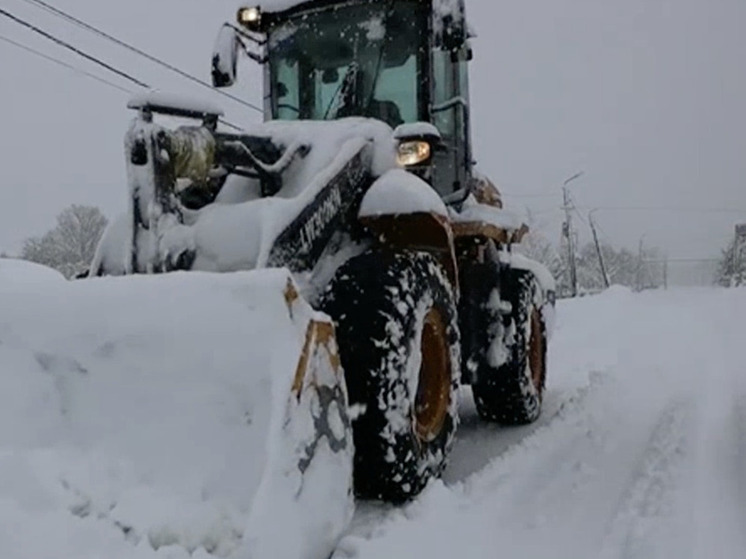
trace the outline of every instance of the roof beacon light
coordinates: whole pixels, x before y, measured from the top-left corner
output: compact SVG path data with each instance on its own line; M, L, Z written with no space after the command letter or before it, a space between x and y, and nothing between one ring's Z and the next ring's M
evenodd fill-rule
M238 15L238 22L242 25L252 28L256 28L259 24L261 19L261 10L257 7L244 7L239 10Z

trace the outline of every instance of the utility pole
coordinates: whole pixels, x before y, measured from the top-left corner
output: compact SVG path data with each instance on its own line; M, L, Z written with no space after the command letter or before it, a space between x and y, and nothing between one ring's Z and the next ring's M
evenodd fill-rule
M598 238L597 232L593 218L593 209L588 216L590 225L592 232L600 266L603 280L606 288L610 288L610 282L606 268L603 255Z
M566 240L568 252L568 260L570 271L571 296L576 298L578 291L574 240L572 228L571 204L569 192L567 187L569 183L582 176L584 172L580 171L564 181L563 186L563 208L565 212L565 221L563 224L563 235Z
M735 280L735 284L738 286L742 285L746 280L746 262L744 262L744 252L746 252L746 224L741 224L735 226L735 234L733 256L733 269Z
M643 265L644 243L644 235L639 239L638 257L636 279L636 285L637 291L643 291Z

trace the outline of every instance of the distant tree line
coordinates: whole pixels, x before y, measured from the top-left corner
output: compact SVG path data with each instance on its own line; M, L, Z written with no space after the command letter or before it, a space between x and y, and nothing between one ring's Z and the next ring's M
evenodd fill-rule
M634 252L625 248L618 248L606 243L600 243L600 250L610 285L622 285L637 290L660 288L665 284L664 260L658 249L649 247ZM538 232L532 231L525 237L523 242L516 247L517 251L545 265L557 280L558 297L567 297L571 294L569 256L566 250L559 251L548 239ZM579 294L595 293L605 289L606 285L598 252L594 243L590 242L579 247L575 256L578 287Z
M715 284L725 287L733 287L746 285L746 247L744 242L738 242L734 237L722 251L715 278Z

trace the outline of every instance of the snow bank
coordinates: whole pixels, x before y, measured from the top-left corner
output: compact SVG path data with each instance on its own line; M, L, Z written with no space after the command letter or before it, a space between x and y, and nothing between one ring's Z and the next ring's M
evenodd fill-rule
M0 290L4 285L13 284L44 284L48 282L57 282L66 278L59 272L46 266L23 260L8 258L0 258Z
M0 280L0 554L7 559L54 557L204 557L209 553L223 557L238 550L241 557L327 558L351 514L352 447L341 372L332 368L333 343L310 325L325 322L288 288L291 279L284 269L224 275L194 273L45 283ZM298 364L301 354L308 356L304 368ZM313 427L327 425L323 437Z
M746 314L746 290L699 289L628 293L615 289L605 294L558 302L558 331L549 356L548 389L543 417L532 426L500 428L478 421L474 408L460 410L463 419L444 484L436 481L413 503L395 510L361 506L354 528L340 544L333 559L373 559L403 557L490 559L497 557L544 559L581 559L701 557L746 557L743 486L746 413L746 385L743 373L743 318ZM462 468L459 477L448 472L459 461Z

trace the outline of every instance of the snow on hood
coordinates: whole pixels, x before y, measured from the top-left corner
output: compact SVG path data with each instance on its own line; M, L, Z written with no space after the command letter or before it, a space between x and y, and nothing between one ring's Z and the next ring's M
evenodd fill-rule
M190 247L196 249L197 257L193 268L208 271L235 271L265 266L275 239L316 196L354 155L369 142L372 149L371 172L376 178L395 166L395 145L390 127L379 121L361 118L351 118L337 121L322 122L308 121L274 121L259 125L251 130L251 134L270 137L273 141L290 149L298 145L311 145L311 150L306 157L297 159L283 174L284 185L276 196L235 204L210 204L199 212L192 227L177 227L168 233L168 243L174 247Z
M198 256L192 268L197 270L226 272L264 267L277 237L319 193L356 153L367 146L371 174L376 178L396 166L396 146L391 128L383 122L364 118L350 118L334 121L273 121L257 125L246 131L250 135L268 138L285 149L291 151L302 145L310 147L310 151L302 158L299 154L282 174L283 185L277 195L233 204L219 203L211 204L196 212L189 214L186 225L173 224L162 231L159 247L162 258L169 254L178 254L185 249L195 250ZM94 271L102 264L109 274L122 274L126 271L125 261L131 236L128 218L123 216L112 223L103 236L92 265Z
M300 144L310 146L311 150L307 156L297 160L283 175L284 186L277 196L284 198L291 198L308 188L314 177L327 168L337 156L348 141L361 139L372 142L374 150L371 172L375 177L380 176L388 170L396 166L396 146L392 129L386 124L378 120L359 117L353 117L332 121L271 121L254 126L247 132L253 135L270 137L274 143L289 147Z

